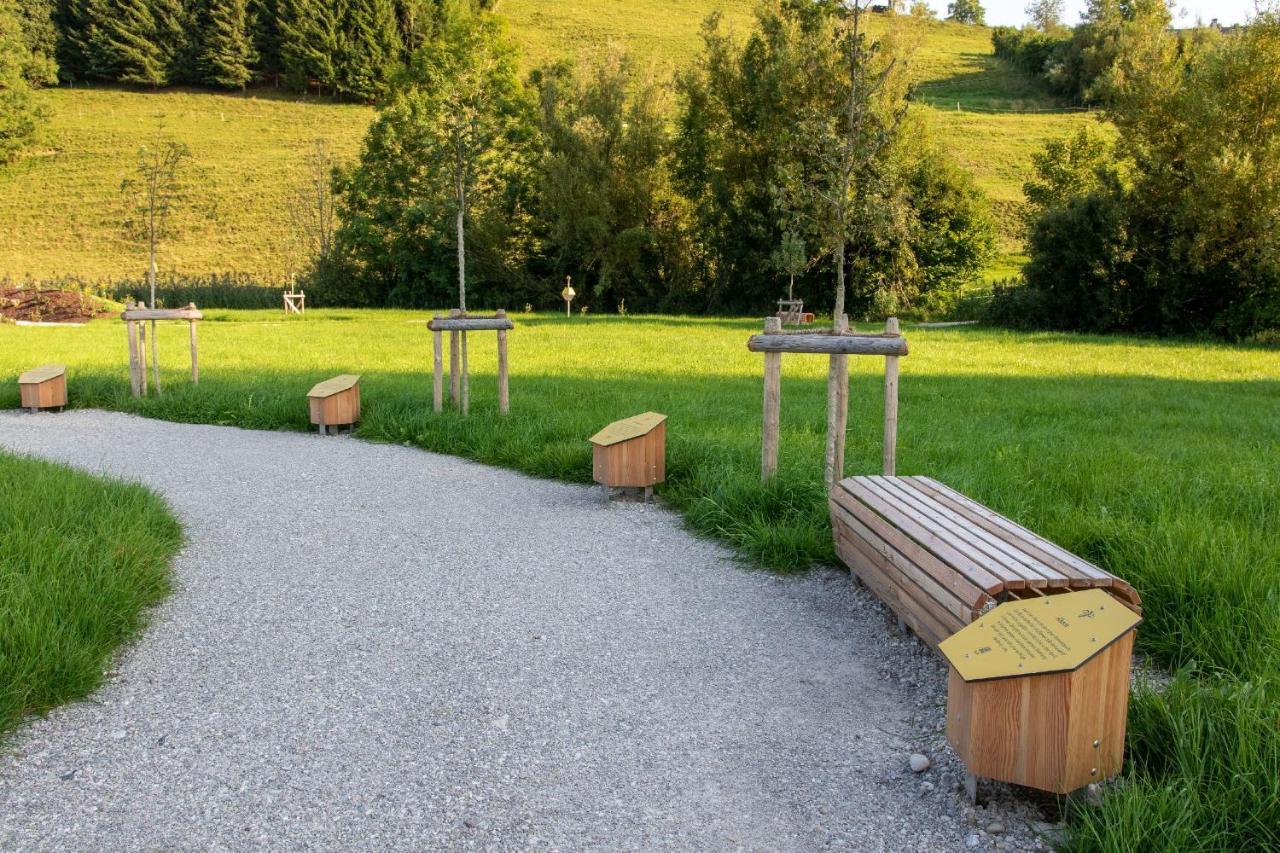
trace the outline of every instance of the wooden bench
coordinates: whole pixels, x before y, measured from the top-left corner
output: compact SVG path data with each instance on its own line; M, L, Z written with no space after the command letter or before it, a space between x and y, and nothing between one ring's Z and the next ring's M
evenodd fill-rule
M351 426L360 419L360 404L359 375L340 375L315 385L309 392L310 416L311 423L317 425L321 435L328 434L328 427Z
M830 493L829 503L837 553L854 574L898 615L919 637L936 646L1000 602L1099 587L1139 614L1140 596L1129 584L929 477L852 477L837 483Z
M64 365L51 364L39 367L21 374L19 379L21 407L34 412L47 408L61 408L67 404L66 370Z

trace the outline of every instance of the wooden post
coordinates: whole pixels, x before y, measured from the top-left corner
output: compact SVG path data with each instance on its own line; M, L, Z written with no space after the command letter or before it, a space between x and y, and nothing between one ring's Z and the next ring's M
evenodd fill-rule
M433 408L436 413L442 412L443 408L443 333L439 331L433 331Z
M467 331L460 332L461 342L461 410L463 415L469 415L469 378L467 336Z
M156 321L151 320L151 359L155 385L158 397L162 394L160 371L158 360L158 336L157 332Z
M829 358L829 365L827 389L827 435L824 459L824 482L828 491L841 479L844 468L844 435L847 422L847 398L848 392L847 355L833 353ZM848 325L847 316L842 316L835 321L834 329L837 335L847 331Z
M148 367L146 322L140 321L136 324L139 337L138 347L140 356L139 367L140 365L141 388L141 392L144 397L148 395Z
M883 453L883 475L888 476L896 476L896 458L898 410L899 356L885 356L885 387ZM899 335L899 320L895 317L890 317L886 322L886 333Z
M762 464L761 471L762 481L767 481L776 475L778 461L780 418L780 384L782 352L765 352L764 357L764 401L762 443ZM779 334L782 328L782 321L776 317L765 318L764 328L765 334Z
M132 396L137 397L141 396L141 387L138 368L138 342L134 320L127 320L126 326L128 342L130 380ZM131 307L131 303L126 304L126 311Z
M450 396L452 404L458 406L460 399L460 352L459 331L450 331ZM458 318L462 316L462 311L453 308L450 312L450 318Z
M507 333L506 329L499 329L497 333L498 379L498 401L500 414L507 414L509 410L508 346ZM498 310L495 316L500 319L506 319L506 310Z
M189 330L191 357L191 363L192 381L193 385L198 385L199 379L199 373L197 343L197 332L195 320L189 320ZM195 311L194 303L189 303L188 308Z

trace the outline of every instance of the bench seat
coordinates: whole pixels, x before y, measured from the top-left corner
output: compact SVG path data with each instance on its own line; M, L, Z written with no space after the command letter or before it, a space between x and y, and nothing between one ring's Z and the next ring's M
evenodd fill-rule
M829 501L836 551L853 573L897 614L918 636L935 646L1000 602L1090 588L1102 588L1130 608L1140 613L1140 595L1126 582L931 478L873 476L848 478L833 487Z

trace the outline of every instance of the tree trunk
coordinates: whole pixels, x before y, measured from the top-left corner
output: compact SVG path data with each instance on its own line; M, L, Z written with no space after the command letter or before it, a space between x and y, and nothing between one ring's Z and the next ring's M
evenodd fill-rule
M837 243L835 257L837 278L837 282L833 315L833 321L838 323L840 318L845 314L845 294L846 290L845 271L845 257L846 245L842 234Z

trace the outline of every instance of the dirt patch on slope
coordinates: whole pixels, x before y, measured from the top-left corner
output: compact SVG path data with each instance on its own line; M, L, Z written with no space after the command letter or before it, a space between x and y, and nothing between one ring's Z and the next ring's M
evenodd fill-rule
M96 297L72 291L18 287L0 287L0 317L12 321L71 323L85 322L112 312L110 304Z

